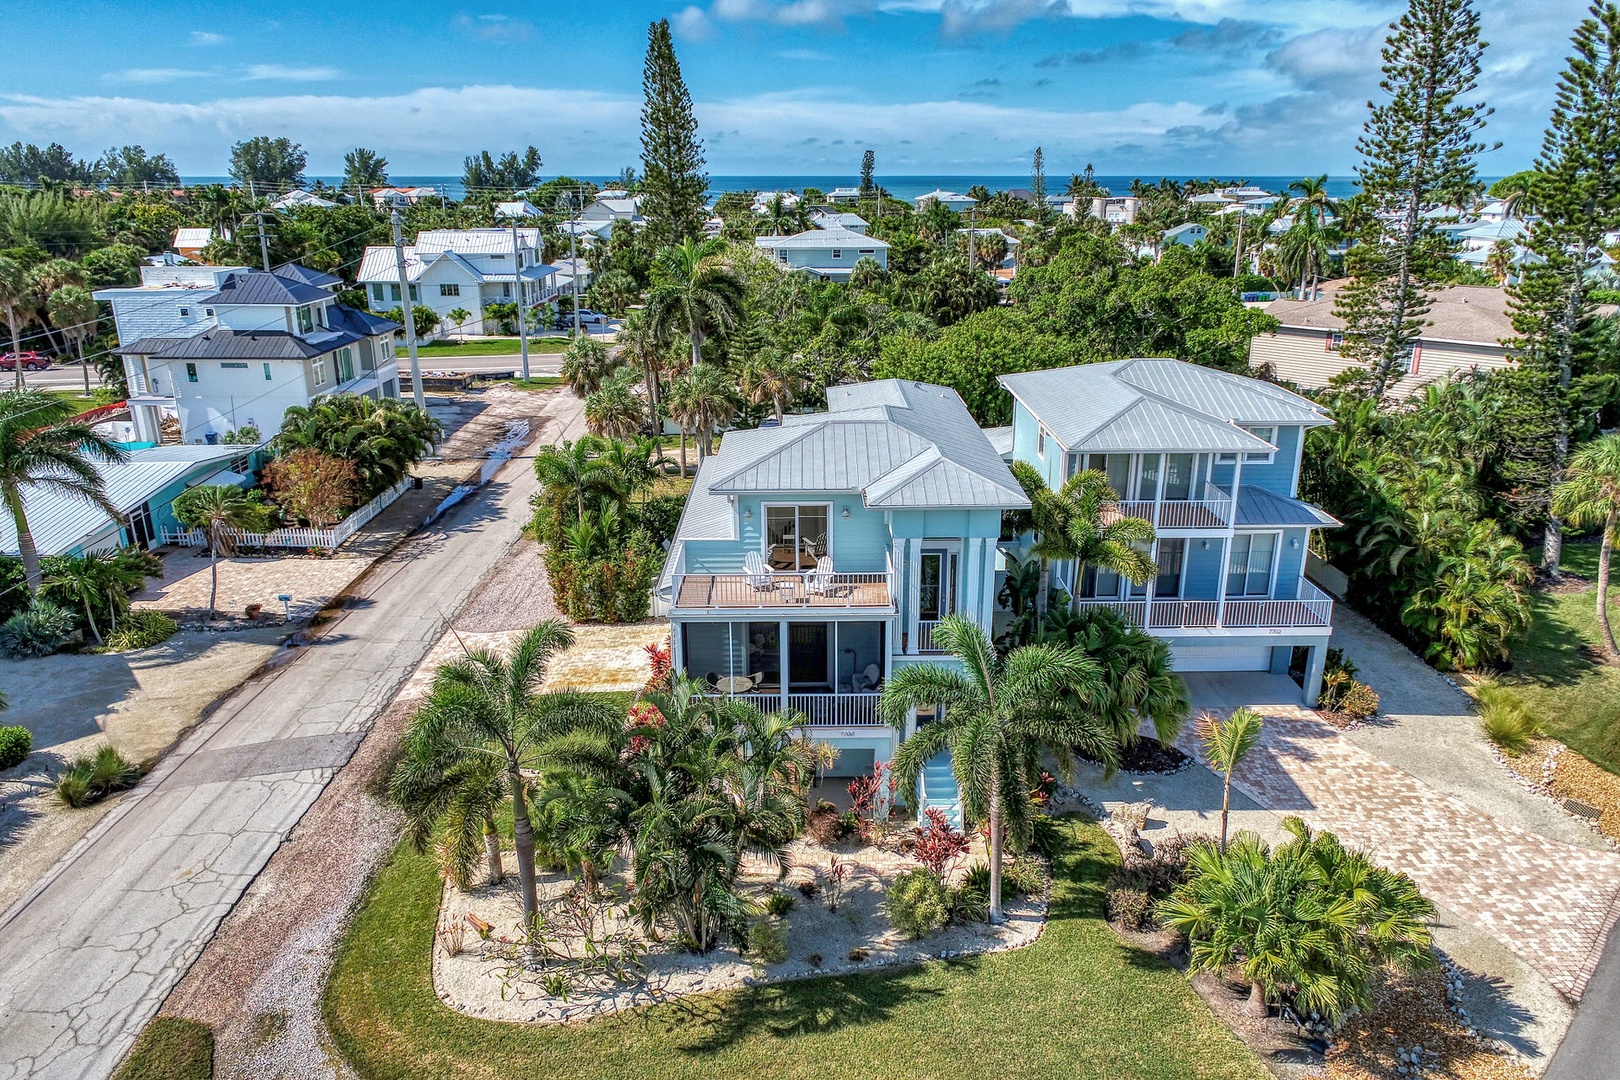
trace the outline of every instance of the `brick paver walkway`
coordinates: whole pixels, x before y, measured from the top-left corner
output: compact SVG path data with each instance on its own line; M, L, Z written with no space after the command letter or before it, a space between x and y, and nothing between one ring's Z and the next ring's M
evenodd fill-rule
M1572 847L1505 824L1459 799L1441 793L1353 744L1311 712L1296 706L1257 706L1266 718L1260 742L1235 773L1234 784L1271 811L1301 816L1311 827L1328 830L1375 856L1381 863L1408 873L1429 898L1496 937L1572 999L1579 999L1600 956L1603 943L1619 912L1620 853ZM1189 723L1178 742L1183 750L1205 761L1194 726Z

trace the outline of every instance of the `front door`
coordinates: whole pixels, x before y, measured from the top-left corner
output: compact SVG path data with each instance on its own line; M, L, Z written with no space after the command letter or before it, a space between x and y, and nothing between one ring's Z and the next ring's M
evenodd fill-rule
M825 691L830 690L828 659L828 623L789 623L789 668L790 690Z
M921 553L919 584L919 618L924 621L936 621L956 611L956 590L958 563L958 553L954 550L925 550Z

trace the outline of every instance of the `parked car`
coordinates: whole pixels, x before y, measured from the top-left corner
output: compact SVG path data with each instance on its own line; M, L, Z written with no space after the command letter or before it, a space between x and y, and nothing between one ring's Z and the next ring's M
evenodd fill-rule
M587 309L578 309L578 320L581 325L591 325L606 324L609 316ZM555 329L570 329L575 325L574 314L570 312L563 312L558 315L555 324Z
M18 353L6 353L0 356L0 370L7 371L16 371L19 361L25 371L40 371L51 367L51 360L43 354L33 351L25 351Z

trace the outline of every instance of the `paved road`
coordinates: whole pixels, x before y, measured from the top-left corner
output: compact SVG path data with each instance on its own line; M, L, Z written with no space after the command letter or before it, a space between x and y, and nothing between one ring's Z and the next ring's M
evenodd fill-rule
M521 356L515 353L510 355L465 356L448 356L425 354L420 357L421 366L423 371L492 372L520 372ZM561 371L562 353L531 352L530 357L530 372L532 376L556 375ZM398 358L401 374L409 374L409 359L402 353Z
M1615 1075L1620 1069L1620 1035L1615 1022L1620 1015L1620 926L1610 934L1602 959L1588 983L1574 1019L1541 1080L1588 1080Z
M24 371L24 379L26 386L50 389L83 389L83 374L80 366L75 363L70 365L53 364L51 368L40 372ZM15 371L0 371L0 389L12 389L15 381ZM99 384L99 374L92 369L90 379L92 388Z
M375 568L361 583L347 613L293 662L242 687L0 921L0 1078L105 1079L246 887L315 799L487 571L521 532L535 484L527 455L508 464L489 486ZM559 393L537 435L547 442L582 431L579 401Z

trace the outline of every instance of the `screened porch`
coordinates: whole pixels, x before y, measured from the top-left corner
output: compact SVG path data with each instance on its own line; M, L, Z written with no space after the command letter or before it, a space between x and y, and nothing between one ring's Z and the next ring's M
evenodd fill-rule
M680 624L678 668L688 677L706 685L711 693L744 698L766 711L796 710L805 714L812 724L835 726L878 725L877 703L887 671L889 624L876 620L839 620L817 621L758 620L721 622L688 622Z

